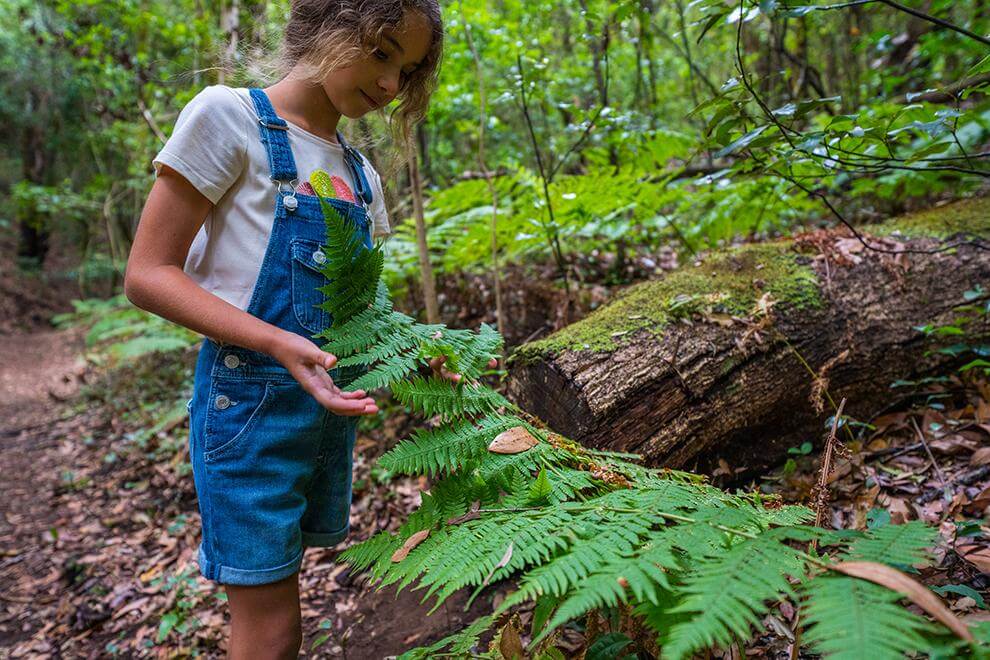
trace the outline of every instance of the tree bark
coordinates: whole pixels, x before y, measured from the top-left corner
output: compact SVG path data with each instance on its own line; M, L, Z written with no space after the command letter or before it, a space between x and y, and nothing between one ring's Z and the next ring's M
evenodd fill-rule
M438 298L436 292L436 287L428 250L427 237L424 215L424 207L422 187L418 166L418 151L415 140L411 135L407 145L408 164L414 210L418 252L423 294L426 313L428 323L435 324L440 322Z
M723 458L733 469L758 470L785 458L787 448L823 438L826 420L842 396L848 399L846 414L866 422L895 397L890 383L948 368L959 359L936 351L917 325L951 323L966 303L962 294L982 284L977 304L990 296L990 252L965 241L956 249L932 254L883 254L868 250L846 232L817 232L800 241L748 246L712 254L701 265L675 273L664 280L637 285L589 317L544 340L520 347L510 362L509 396L553 429L589 447L639 453L649 466L709 470ZM885 249L933 249L944 245L945 237L964 229L986 235L990 229L990 199L984 198L954 204L871 228L879 236L896 226L915 239L875 237L866 240ZM977 335L989 334L984 321L971 326Z

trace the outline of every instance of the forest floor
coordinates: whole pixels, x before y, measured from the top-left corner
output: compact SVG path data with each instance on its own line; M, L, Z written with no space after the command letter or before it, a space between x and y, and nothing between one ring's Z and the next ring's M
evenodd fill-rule
M195 560L199 522L187 451L186 391L195 351L146 356L118 369L96 368L79 331L53 331L34 321L0 331L0 392L0 657L223 657L228 620L223 591L199 576ZM843 446L829 481L827 525L850 529L922 518L941 529L934 565L916 576L937 591L963 620L988 619L990 555L987 515L990 505L990 383L973 375L950 374L911 385L911 397L891 390L891 399L905 402L872 423L873 427ZM335 560L342 549L382 529L395 530L418 504L429 480L393 477L375 466L376 458L411 430L411 419L393 407L378 425L362 425L356 448L351 537L335 548L308 550L300 575L304 629L303 657L385 658L443 637L487 612L514 587L510 582L489 586L465 613L467 593L456 594L431 616L416 591L377 590ZM789 463L743 487L779 495L786 502L811 504L821 457L808 445L794 448ZM797 613L792 602L780 601L764 620L767 631L744 648L713 653L714 657L790 658ZM581 629L569 627L558 646L568 658L583 656ZM737 466L721 464L712 478L733 483ZM528 625L532 612L521 612L521 624ZM534 318L536 332L549 324Z
M185 453L183 423L159 431L159 436L181 435L182 442L135 443L135 429L113 411L75 397L89 376L80 357L83 347L79 331L47 331L0 336L0 440L0 587L0 657L126 657L223 656L228 618L222 590L199 576L194 558L198 537L198 515ZM490 598L480 599L470 612L461 612L467 594L454 597L430 616L413 591L372 590L363 579L356 579L334 558L344 547L384 527L396 527L416 504L425 485L416 480L375 483L366 453L382 453L376 441L364 435L358 440L351 539L335 548L308 550L300 576L306 657L382 658L454 632L491 608Z

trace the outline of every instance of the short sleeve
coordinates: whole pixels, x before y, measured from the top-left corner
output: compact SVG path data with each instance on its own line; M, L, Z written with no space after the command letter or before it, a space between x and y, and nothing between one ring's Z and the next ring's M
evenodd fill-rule
M391 234L391 229L384 197L383 189L381 180L377 172L373 168L369 167L366 169L371 173L370 182L373 197L369 212L374 223L373 236L385 237Z
M247 134L247 114L233 90L222 86L211 86L198 93L181 111L171 136L153 161L156 173L160 173L161 165L166 165L179 173L215 205L243 172L246 162Z

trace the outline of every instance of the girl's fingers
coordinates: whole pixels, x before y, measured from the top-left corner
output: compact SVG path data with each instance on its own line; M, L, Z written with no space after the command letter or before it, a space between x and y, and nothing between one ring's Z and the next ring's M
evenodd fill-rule
M338 396L318 397L318 401L326 408L335 414L347 416L369 414L373 414L378 411L377 407L370 398L358 399L345 399Z
M498 366L498 362L496 358L493 358L489 361L488 366L490 368L494 368Z
M366 396L365 390L348 391L340 390L340 396L347 399L360 399Z

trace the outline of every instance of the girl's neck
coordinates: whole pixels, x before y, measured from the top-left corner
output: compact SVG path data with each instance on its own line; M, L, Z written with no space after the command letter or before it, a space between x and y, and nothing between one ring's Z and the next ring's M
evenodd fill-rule
M299 126L308 132L332 142L336 141L336 131L341 115L330 102L322 86L289 75L265 90L277 114L283 118Z

